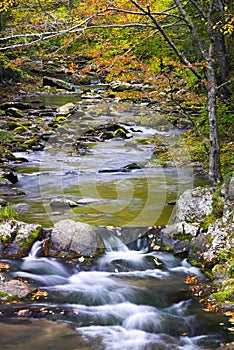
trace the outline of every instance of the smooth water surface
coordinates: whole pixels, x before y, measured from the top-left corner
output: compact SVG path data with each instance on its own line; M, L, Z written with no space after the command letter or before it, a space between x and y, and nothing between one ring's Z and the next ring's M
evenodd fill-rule
M69 118L63 126L72 132L68 139L62 135L56 144L49 139L44 151L25 154L20 152L14 154L20 157L24 156L29 163L14 164L19 175L19 182L15 185L24 192L25 196L9 198L15 204L20 215L22 211L22 219L28 222L40 223L45 227L51 227L55 222L65 218L82 221L95 225L132 226L148 226L156 224L162 225L170 222L174 203L181 192L198 184L206 183L207 180L198 175L194 176L194 170L190 162L189 154L181 144L177 144L178 138L181 131L177 130L168 122L163 121L163 131L160 124L163 117L145 107L139 107L123 104L97 103L82 105L75 115ZM88 128L109 123L121 123L128 131L128 138L110 140L103 142L91 142L87 144L90 152L83 154L78 154L72 150L72 143ZM169 167L161 166L152 155L157 145L153 145L147 142L140 141L156 138L160 144L165 144L175 164ZM74 209L69 208L57 209L51 208L50 201L57 198L63 198L75 201L88 199L86 203ZM51 99L51 103L55 103L57 98L58 105L62 104L58 96ZM126 171L125 167L133 165L132 169Z

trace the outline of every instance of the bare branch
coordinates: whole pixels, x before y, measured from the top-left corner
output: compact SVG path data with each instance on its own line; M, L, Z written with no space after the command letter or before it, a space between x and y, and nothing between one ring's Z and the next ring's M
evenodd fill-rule
M121 8L110 7L103 10L103 12L107 12L111 11L116 12L130 14L134 15L145 16L145 14L141 11L133 11L121 9ZM163 16L165 16L165 18L171 17L183 20L183 18L182 17L172 13L167 12L175 8L174 6L166 11L156 12L151 12L152 15Z
M187 59L184 55L178 48L174 42L167 34L164 29L152 14L149 7L146 10L134 0L131 0L132 3L147 16L151 19L156 28L161 34L165 40L170 46L176 54L177 56L181 61L184 64L193 72L195 76L199 78L199 80L202 80L203 78L197 70L198 69L194 68L192 64Z
M192 35L194 39L198 46L203 58L206 60L208 59L207 54L207 52L202 43L199 37L195 27L189 17L186 11L183 7L180 0L174 0L174 2L178 8L181 14L185 20Z
M207 23L208 19L208 18L201 5L195 0L190 0L194 6L199 12L206 21Z

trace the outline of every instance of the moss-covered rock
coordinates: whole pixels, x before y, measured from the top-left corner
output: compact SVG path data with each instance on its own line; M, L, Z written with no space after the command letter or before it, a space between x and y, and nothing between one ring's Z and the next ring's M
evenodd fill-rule
M9 219L1 222L0 225L0 258L21 258L27 256L34 242L39 239L41 233L43 229L41 225L33 224L26 224L28 223L18 221L14 219Z

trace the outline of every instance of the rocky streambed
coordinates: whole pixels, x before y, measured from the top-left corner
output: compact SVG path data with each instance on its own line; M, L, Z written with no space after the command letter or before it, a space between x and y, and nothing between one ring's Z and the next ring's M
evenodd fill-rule
M44 259L58 259L75 264L86 271L94 268L95 260L107 250L114 248L110 237L121 239L130 256L132 250L156 253L169 252L179 259L186 259L190 264L200 267L210 278L209 282L198 282L197 276L192 273L185 275L190 291L213 312L221 309L232 317L233 307L233 192L233 178L218 189L210 188L200 165L191 163L189 154L179 141L185 125L180 129L170 122L166 122L164 116L143 104L136 106L130 102L119 104L102 99L97 91L85 93L82 100L79 94L43 98L51 103L41 105L41 98L29 101L4 103L0 108L2 112L1 127L1 199L2 221L0 225L1 289L2 301L44 297L37 284L25 282L19 276L13 278L12 274L17 268L13 262L31 255L32 246L35 260L38 253ZM129 271L129 266L124 264L121 255L110 268L114 271ZM157 155L166 150L170 156L163 164ZM156 254L156 263L149 268L162 263ZM17 212L18 218L11 218L14 214L11 207ZM14 315L20 315L18 308ZM198 184L207 186L197 188Z

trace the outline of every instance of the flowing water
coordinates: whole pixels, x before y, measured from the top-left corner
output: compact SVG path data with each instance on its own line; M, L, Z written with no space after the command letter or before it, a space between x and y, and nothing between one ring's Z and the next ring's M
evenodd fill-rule
M230 339L225 317L212 313L208 313L202 310L202 306L191 298L185 279L187 275L196 275L200 278L204 278L198 268L192 267L185 261L166 253L140 250L137 244L130 249L123 237L109 237L103 241L106 248L104 255L100 256L90 265L80 262L74 263L40 257L41 242L37 242L33 247L31 253L25 259L10 261L11 273L29 281L46 293L46 297L31 302L20 304L2 305L0 323L1 349L18 350L40 349L121 350L178 350L215 349ZM23 155L28 159L28 163L16 165L19 176L18 186L26 194L21 198L11 196L11 200L21 211L21 218L28 222L39 222L45 227L51 227L53 223L65 218L83 221L95 226L110 225L131 228L170 223L173 207L170 203L175 201L180 193L186 189L207 182L202 177L194 176L191 166L180 167L181 162L189 164L189 155L186 149L181 150L174 146L178 132L170 125L163 131L156 127L157 115L144 107L139 108L96 103L84 105L85 113L79 120L70 120L68 127L76 130L78 136L85 127L97 125L107 121L119 121L129 128L130 139L118 139L105 142L92 142L89 146L90 153L82 155L70 154L68 141L56 146L49 140L45 151ZM138 140L147 137L157 137L168 147L176 166L168 168L153 165L151 157L154 149L152 145L143 144ZM75 208L52 209L50 202L56 198L64 198L77 201L83 199L85 203ZM129 171L123 171L124 166L135 163L139 165ZM52 103L63 104L56 99ZM21 318L14 317L21 314Z
M156 224L163 225L170 221L173 208L169 203L175 202L181 192L196 185L206 184L207 180L198 175L194 175L194 170L191 164L188 150L182 144L178 144L178 138L181 131L176 129L159 114L144 107L137 107L129 105L116 105L108 103L96 103L80 106L79 117L74 116L69 118L63 127L73 134L55 143L49 139L44 151L28 153L19 152L14 155L27 158L28 162L21 164L15 163L19 177L18 187L26 195L9 197L25 221L30 222L40 223L45 227L51 227L55 222L65 218L83 221L93 225L133 226L150 226ZM75 138L81 135L84 129L108 123L124 123L124 127L129 131L127 139L116 139L103 142L92 142L88 144L89 152L83 155L71 151L71 145ZM157 161L152 162L152 155L156 146L146 142L140 142L152 138L156 138L158 143L165 145L175 165L171 167L161 166ZM56 198L65 198L71 200L87 199L86 205L79 205L76 209L64 210L51 208L50 201ZM138 166L128 171L124 167L133 164ZM57 95L57 103L63 104L60 99ZM50 102L56 103L55 96ZM0 187L0 193L6 189ZM69 101L67 96L64 102Z
M230 340L225 323L225 318L213 313L207 313L203 311L198 303L191 299L190 294L184 280L187 275L196 275L203 279L199 269L192 267L184 260L178 259L167 253L148 253L144 251L131 250L116 237L109 242L105 242L109 249L90 266L72 265L63 263L55 259L50 259L36 256L40 249L40 243L36 243L31 254L22 260L11 263L14 275L33 281L40 290L48 292L44 301L37 301L22 305L12 305L11 314L16 313L23 308L22 319L31 316L31 323L17 322L6 318L1 324L1 349L78 349L82 350L111 349L117 350L128 349L151 350L192 349L216 349L226 340ZM69 324L70 328L58 324L58 329L50 320L60 321L65 324ZM32 319L43 318L47 320L39 322ZM114 249L110 247L114 242Z

